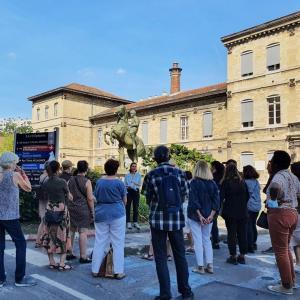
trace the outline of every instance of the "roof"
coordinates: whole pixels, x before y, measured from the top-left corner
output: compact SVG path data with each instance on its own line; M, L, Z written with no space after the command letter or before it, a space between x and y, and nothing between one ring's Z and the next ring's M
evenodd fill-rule
M212 85L195 89L180 92L169 95L160 96L151 98L146 100L143 100L126 105L126 109L134 109L140 111L149 108L159 107L185 102L189 100L201 98L205 98L210 96L224 94L225 96L227 89L227 83L220 83L218 84ZM90 116L90 120L96 120L96 119L113 115L118 109L118 107L114 107L91 117Z
M225 36L221 38L221 41L225 44L237 39L241 39L242 37L270 29L276 27L282 27L282 25L289 23L291 23L290 26L295 26L295 23L300 25L300 11L298 11L291 14L275 19L247 29L228 35Z
M52 95L62 92L67 92L85 95L88 96L99 98L105 98L110 100L114 100L124 104L132 103L132 101L126 100L120 97L104 91L97 88L84 85L76 83L72 83L67 85L50 90L30 97L29 96L28 100L33 101Z

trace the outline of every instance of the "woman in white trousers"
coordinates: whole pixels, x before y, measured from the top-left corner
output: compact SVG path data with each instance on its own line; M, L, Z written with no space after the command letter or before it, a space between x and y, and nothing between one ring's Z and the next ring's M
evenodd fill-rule
M208 164L204 161L200 160L197 164L194 171L194 177L190 184L190 188L188 208L188 220L191 230L194 242L194 246L197 263L197 267L193 268L193 272L201 274L209 273L213 274L213 252L210 238L213 218L215 214L219 209L220 204L220 200L218 188L216 184L213 180L213 177Z

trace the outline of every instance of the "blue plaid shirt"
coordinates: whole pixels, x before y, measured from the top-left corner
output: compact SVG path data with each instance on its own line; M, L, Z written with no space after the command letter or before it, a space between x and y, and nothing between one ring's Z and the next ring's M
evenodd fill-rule
M176 213L167 213L160 209L158 205L158 191L157 187L160 183L162 179L161 175L160 168L164 168L166 170L171 174L173 174L174 167L168 163L161 163L158 167L151 171L145 176L142 188L142 194L144 194L146 198L147 202L150 207L150 211L149 222L151 227L155 229L167 231L174 231L182 229L185 225L185 221L182 208ZM184 172L178 169L178 179L180 183L180 188L182 203L183 203L189 192L189 184Z

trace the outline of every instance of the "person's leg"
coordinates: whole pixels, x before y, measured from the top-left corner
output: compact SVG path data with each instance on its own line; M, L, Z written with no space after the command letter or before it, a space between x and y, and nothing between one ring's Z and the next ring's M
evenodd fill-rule
M56 263L54 258L54 254L52 253L48 253L49 265L52 266L56 266Z
M237 226L236 228L237 232L237 236L239 247L240 255L243 256L247 253L248 248L247 239L247 219L240 219L238 220L237 221Z
M293 285L293 267L291 263L291 254L289 250L289 242L290 230L291 226L290 225L293 221L293 214L290 209L276 208L277 209L272 209L268 212L268 216L269 228L272 245L275 255L277 264L281 278L282 286L287 289L291 289Z
M178 292L184 296L188 296L192 294L191 288L188 283L189 277L188 265L186 260L185 253L185 247L184 242L183 231L182 230L178 230L176 231L169 231L168 234L171 245L173 252L176 270L177 276Z
M252 222L253 226L253 247L256 248L257 248L257 244L256 246L257 241L258 233L256 224L259 212L254 212L253 215L253 224ZM256 250L255 248L254 250Z
M219 234L218 223L217 221L218 215L215 215L213 220L211 234L212 238L212 242L213 246L216 246L217 247L219 243Z
M87 228L79 228L79 244L80 254L80 258L85 259L87 258L86 253L87 238L87 234L88 230Z
M5 271L4 260L5 241L5 229L3 225L2 226L2 222L0 219L0 282L4 282L6 279Z
M227 237L228 247L230 255L235 257L236 255L236 247L237 231L237 227L236 220L232 218L228 217L226 217L225 220L225 222L227 230Z
M2 221L3 226L4 224L5 229L11 237L15 245L16 249L16 262L15 281L17 282L21 281L25 275L26 263L26 241L23 234L19 220L15 219L17 220Z
M76 228L72 227L70 227L70 232L71 246L71 250L67 253L71 253L69 254L73 255L74 239L75 239Z
M206 265L211 264L212 266L213 262L213 254L212 243L210 237L211 230L212 226L212 223L209 224L203 225L201 225L201 228L202 238L203 244L204 256L206 261Z
M107 248L109 244L109 225L103 222L99 223L95 223L95 241L93 250L92 265L92 273L97 274L99 273L99 270L104 257L105 251Z
M253 217L254 212L250 211L248 211L247 229L247 245L249 253L254 251L253 247L254 241L254 233L253 228L254 230L253 222L255 222L254 219L254 215Z
M138 223L138 212L140 196L139 191L134 191L133 204L133 221L134 223Z
M202 267L204 266L203 255L203 251L202 234L202 230L201 225L197 222L196 222L191 219L189 219L189 222L190 226L194 241L194 248L196 257L197 265L198 267Z
M172 250L170 242L167 236L167 243L166 241L167 245L167 255L168 259L170 256L172 259L173 254L172 256Z
M41 244L41 239L43 231L44 224L42 220L41 221L38 228L36 239L36 245L38 248Z
M130 217L131 213L132 196L131 190L132 189L128 189L127 197L126 210L126 222L128 225L131 221Z
M126 222L126 218L125 216L123 217L115 220L111 222L110 227L110 234L113 251L114 273L116 274L120 274L124 273L124 254L125 240Z
M153 251L156 265L156 269L160 287L160 297L163 298L171 298L171 294L170 279L168 267L167 262L167 243L166 245L167 237L167 231L164 231L151 228Z

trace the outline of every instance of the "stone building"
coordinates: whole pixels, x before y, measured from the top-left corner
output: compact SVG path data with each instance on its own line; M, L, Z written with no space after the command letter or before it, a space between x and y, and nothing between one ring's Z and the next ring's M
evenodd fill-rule
M67 158L76 161L83 158L88 160L92 166L101 166L108 157L117 156L117 145L106 145L103 140L104 132L109 131L115 122L114 114L117 106L124 104L130 109L135 109L141 121L138 134L149 147L163 144L180 143L203 152L209 152L217 159L222 161L232 158L237 159L240 168L246 164L253 164L258 170L263 171L274 150L279 149L289 150L295 160L300 160L300 11L226 36L221 39L228 52L227 59L228 63L227 82L186 91L180 91L181 68L175 62L170 69L171 83L170 94L150 98L136 102L129 101L94 88L74 84L46 92L29 98L33 105L33 126L36 131L52 130L59 126L60 134L60 159Z

